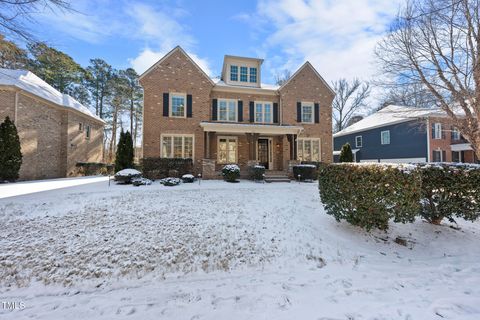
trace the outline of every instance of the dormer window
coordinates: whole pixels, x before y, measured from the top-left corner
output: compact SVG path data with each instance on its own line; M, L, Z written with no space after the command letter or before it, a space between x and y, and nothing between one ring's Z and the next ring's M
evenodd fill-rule
M250 79L249 79L251 83L256 83L257 81L257 68L251 67L250 70Z
M240 67L240 81L243 82L247 82L248 80L248 68L244 66Z
M238 66L232 65L230 67L230 80L233 81L238 81Z

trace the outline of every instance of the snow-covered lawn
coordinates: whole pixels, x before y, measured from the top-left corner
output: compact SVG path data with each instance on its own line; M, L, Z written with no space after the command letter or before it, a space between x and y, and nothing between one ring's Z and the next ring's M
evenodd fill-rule
M245 181L234 184L214 180L168 188L159 184L137 187L111 184L104 181L0 200L0 302L23 302L26 309L10 311L0 309L0 318L11 319L340 319L480 319L480 224L459 221L460 231L447 226L433 226L421 221L408 225L392 225L389 232L368 234L345 223L338 223L322 211L316 183L262 184ZM406 246L395 243L398 235L407 240Z

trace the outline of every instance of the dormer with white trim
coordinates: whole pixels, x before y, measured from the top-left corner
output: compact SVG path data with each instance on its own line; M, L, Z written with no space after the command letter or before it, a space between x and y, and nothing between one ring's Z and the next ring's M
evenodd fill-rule
M231 85L247 87L261 87L261 66L263 62L263 59L244 57L225 55L224 60L222 71L221 80L227 84Z

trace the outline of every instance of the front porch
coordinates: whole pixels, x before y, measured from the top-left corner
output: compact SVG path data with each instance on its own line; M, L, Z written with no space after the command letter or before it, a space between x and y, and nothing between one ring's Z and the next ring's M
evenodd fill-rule
M247 177L249 167L259 164L265 166L267 171L283 172L286 176L289 167L297 160L297 138L303 129L302 127L294 126L224 123L202 122L201 125L204 130L204 145L203 174L204 178L215 178L219 176L222 167L226 164L234 163L240 166L242 176Z

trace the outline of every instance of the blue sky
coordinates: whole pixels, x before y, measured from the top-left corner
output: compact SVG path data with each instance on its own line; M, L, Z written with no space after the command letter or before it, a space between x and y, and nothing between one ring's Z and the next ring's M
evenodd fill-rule
M38 38L63 51L85 66L90 58L103 58L117 68L133 67L141 73L176 45L180 45L212 76L219 76L224 54L259 57L264 59L262 82L272 83L275 74L287 69L294 72L305 60L309 60L329 82L342 77L368 80L376 73L373 57L374 44L383 36L399 7L401 0L279 0L237 1L189 0L171 1L77 0L71 2L77 12L45 12L37 18L39 24L32 29Z

